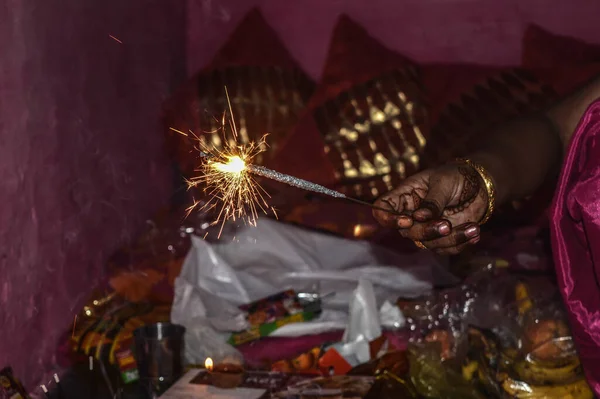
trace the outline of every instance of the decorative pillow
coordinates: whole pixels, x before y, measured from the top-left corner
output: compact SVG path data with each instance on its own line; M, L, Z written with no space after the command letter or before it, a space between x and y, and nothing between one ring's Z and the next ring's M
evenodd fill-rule
M434 166L470 152L484 136L486 131L517 116L527 114L547 106L558 96L551 86L540 82L532 72L523 69L511 68L498 68L464 65L429 65L422 68L423 81L431 101L430 113L432 121L430 143L426 150L426 166Z
M419 85L416 65L406 58L386 48L348 17L342 15L336 25L321 80L309 104L309 114L304 116L315 121L304 123L305 129L295 131L278 157L277 166L299 176L320 174L320 180L331 183L346 194L370 200L389 190L403 178L419 169L421 153L425 145L427 136L426 111L422 91ZM320 164L308 160L291 166L287 161L292 153L320 153ZM323 172L332 168L334 175L324 176Z
M314 88L314 83L302 72L275 33L268 25L258 10L253 9L243 20L215 57L210 65L192 78L175 94L164 105L164 120L169 147L184 175L191 176L198 163L197 151L193 150L198 143L189 132L193 132L201 140L206 140L209 145L222 148L224 135L207 133L218 131L222 126L222 115L229 110L225 93L226 86L229 94L235 122L242 143L259 140L265 133L269 133L268 142L271 148L264 159L256 159L260 163L268 162L268 157L276 153L280 143L296 123Z
M522 65L529 68L544 67L567 66L573 66L593 62L600 62L600 45L589 44L578 39L552 33L537 25L530 25L525 32L522 45Z

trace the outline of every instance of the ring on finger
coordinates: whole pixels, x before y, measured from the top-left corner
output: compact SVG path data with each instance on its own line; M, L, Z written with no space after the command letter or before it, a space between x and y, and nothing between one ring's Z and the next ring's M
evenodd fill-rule
M422 242L418 240L414 240L414 243L418 248L423 249L427 249L427 248Z

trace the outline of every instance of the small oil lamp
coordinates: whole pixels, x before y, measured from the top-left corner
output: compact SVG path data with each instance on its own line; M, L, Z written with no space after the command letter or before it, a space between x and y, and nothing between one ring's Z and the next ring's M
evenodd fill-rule
M213 386L220 388L229 389L234 388L242 384L244 376L244 370L241 365L230 363L214 364L213 360L210 357L205 360L205 367L209 374Z

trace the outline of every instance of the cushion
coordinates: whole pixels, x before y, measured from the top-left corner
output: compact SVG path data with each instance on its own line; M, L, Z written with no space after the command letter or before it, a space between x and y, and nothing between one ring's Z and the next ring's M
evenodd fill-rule
M600 62L600 45L589 44L578 39L552 33L537 25L529 25L525 32L522 45L522 66L530 68L564 66L571 66L594 62Z
M427 131L424 99L418 83L418 71L415 64L408 59L386 48L347 16L341 16L336 24L321 79L309 103L309 111L304 117L313 121L303 123L304 128L295 131L278 157L277 166L300 176L314 175L314 170L334 170L328 177L318 172L321 181L330 183L346 194L367 199L373 199L390 189L405 176L419 169L420 154L425 144ZM320 164L303 162L293 166L286 165L293 152L317 154Z
M487 130L513 117L529 113L547 105L557 97L552 87L539 81L530 71L514 68L497 68L472 65L427 65L422 68L423 81L431 102L430 113L432 126L430 142L426 151L427 166L443 163L469 152Z
M255 161L264 164L271 155L276 153L280 143L295 124L314 88L314 83L302 71L258 10L253 9L245 17L209 65L190 79L164 105L164 121L169 149L185 177L193 176L199 161L196 148L198 141L194 135L206 144L221 149L225 139L229 140L232 136L229 121L228 105L225 91L227 86L236 125L241 143L258 141L265 133L269 133L268 143L271 149ZM224 125L223 130L223 115L227 112Z

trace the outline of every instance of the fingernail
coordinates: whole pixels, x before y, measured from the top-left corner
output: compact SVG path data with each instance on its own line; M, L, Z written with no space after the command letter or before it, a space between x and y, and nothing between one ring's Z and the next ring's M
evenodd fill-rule
M438 232L441 234L446 235L450 233L450 227L447 223L443 222L438 225Z
M477 244L480 240L480 236L477 236L468 241L470 245L471 244Z
M410 222L410 218L406 216L399 216L397 220L397 225L401 227L407 223Z
M469 238L472 238L478 235L479 234L479 230L477 226L471 226L465 230L465 236Z

